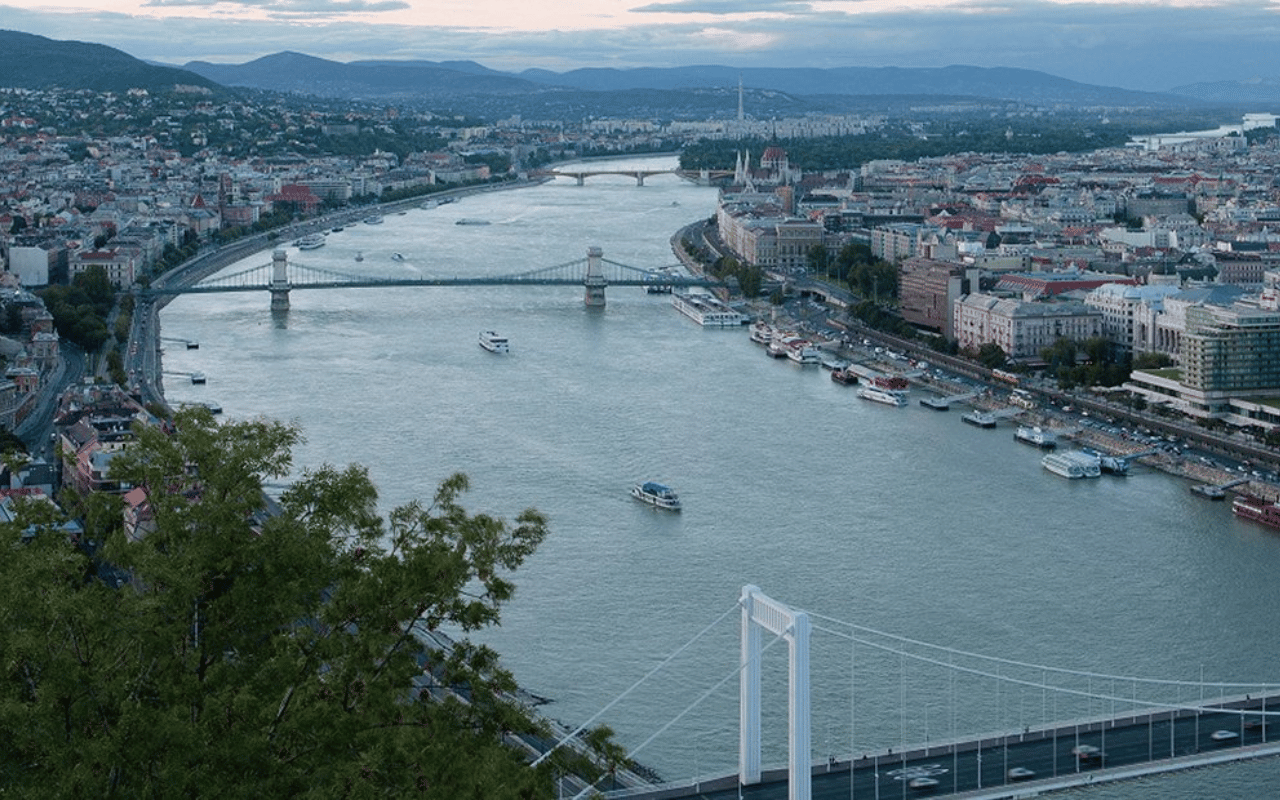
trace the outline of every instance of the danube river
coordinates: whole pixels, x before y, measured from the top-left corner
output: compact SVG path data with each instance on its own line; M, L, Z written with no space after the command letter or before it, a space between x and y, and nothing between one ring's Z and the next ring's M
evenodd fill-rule
M848 643L838 620L956 649L1085 672L1177 680L1257 683L1280 680L1270 652L1280 595L1280 535L1233 518L1227 505L1198 499L1178 479L1139 469L1127 478L1069 482L1041 469L1038 451L1014 442L1007 424L992 432L961 424L958 413L868 404L819 369L767 358L742 330L704 330L676 312L666 296L612 287L605 309L586 309L578 288L482 287L294 291L286 320L272 320L266 293L180 296L161 313L164 338L199 340L199 350L170 347L164 362L169 401L216 401L230 418L264 416L299 422L308 440L296 451L296 465L367 464L386 508L431 494L455 470L472 478L466 507L510 518L529 505L549 515L552 534L516 577L519 588L500 629L484 634L527 690L553 700L543 711L573 726L599 713L637 757L670 781L735 769L738 631L732 608L744 583L819 617L813 648L815 758L1109 712L1112 704L948 674L911 659ZM578 260L594 245L611 261L649 269L672 264L671 232L714 212L716 192L661 175L645 180L603 176L477 196L331 232L326 247L289 255L303 265L375 275L505 275ZM1280 762L1266 761L1089 790L1096 798L1246 797L1280 784ZM767 651L766 762L785 761L785 644ZM628 497L629 486L644 479L668 482L685 500L680 514L655 511ZM508 356L491 355L476 344L481 329L494 329L512 340ZM1138 688L1089 680L1088 693L1128 696ZM668 665L630 694L627 689L679 649ZM183 379L194 370L208 375L204 386ZM268 262L266 252L230 269ZM640 162L674 167L674 157Z

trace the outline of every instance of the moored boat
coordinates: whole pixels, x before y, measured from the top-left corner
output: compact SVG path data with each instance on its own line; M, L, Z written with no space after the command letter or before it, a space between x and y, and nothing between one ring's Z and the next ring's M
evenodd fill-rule
M1038 426L1020 425L1014 435L1017 441L1045 449L1052 449L1056 447L1057 443L1055 434Z
M364 218L363 222L370 225L381 224L384 220L382 216L378 215L374 215Z
M655 507L676 511L683 507L677 494L669 486L651 481L634 485L630 491L632 496Z
M322 247L327 243L324 235L319 233L314 233L303 237L297 241L297 245L300 250L313 250Z
M1101 471L1098 458L1078 450L1046 454L1041 460L1042 466L1047 470L1060 476L1072 479L1100 477Z
M203 372L192 372L190 375L190 380L192 384L204 384L207 382L207 378Z
M1280 505L1249 494L1239 494L1234 497L1232 505L1233 513L1237 516L1264 524L1271 527L1280 529Z
M672 304L676 309L686 316L705 327L725 327L741 325L748 320L744 315L731 308L710 293L698 293L672 292Z
M757 321L751 325L749 336L750 340L759 344L768 345L773 337L773 329L769 324L762 321Z
M817 364L820 362L820 353L817 347L807 340L801 339L793 339L787 343L787 357L791 360L802 365Z
M874 385L861 385L857 392L859 397L873 401L897 407L905 406L907 402L904 391L891 389L881 388Z
M496 333L490 330L480 331L479 338L479 343L481 347L491 352L498 353L505 353L509 352L509 342L507 338Z
M831 371L831 380L842 385L857 385L859 381L857 374L849 367L836 368Z
M997 418L989 413L976 410L972 410L961 415L961 420L966 423L981 428L995 428L997 424Z

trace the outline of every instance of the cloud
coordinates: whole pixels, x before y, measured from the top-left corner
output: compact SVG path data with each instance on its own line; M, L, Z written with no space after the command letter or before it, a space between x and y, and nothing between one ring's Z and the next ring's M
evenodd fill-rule
M743 3L736 0L678 0L674 2L659 2L628 9L634 13L703 14L710 15L736 15L766 13L798 14L809 11L811 7L808 3L791 0L770 0L766 2Z
M244 6L264 11L273 16L317 15L325 16L372 13L406 10L413 7L403 0L377 0L373 2L366 0L147 0L141 7L152 8L212 7L217 6Z

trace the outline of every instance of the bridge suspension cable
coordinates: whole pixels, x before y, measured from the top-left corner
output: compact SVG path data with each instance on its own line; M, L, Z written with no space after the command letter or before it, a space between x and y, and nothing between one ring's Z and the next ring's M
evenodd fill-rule
M1021 668L1040 670L1079 677L1174 687L1229 689L1247 689L1256 688L1266 690L1280 688L1280 684L1265 682L1210 682L1167 679L1146 678L1078 670L1020 661L961 650L885 632L815 613L809 612L812 617L844 626L849 629L919 647L926 648L949 654ZM836 635L843 635L834 631L826 630ZM875 645L867 639L865 643ZM897 650L888 649L897 654ZM907 651L907 656L914 655Z
M748 665L745 661L729 672L646 739L628 752L628 758L633 757L704 701L711 696L730 680L739 676ZM785 633L778 633L760 649L760 656L784 637ZM572 799L577 800L582 797L596 785L600 778L596 779Z
M715 620L699 632L686 643L674 651L617 697L572 731L532 762L532 766L537 766L554 751L575 737L615 705L624 699L683 652L695 643L732 613L739 608L736 603Z
M944 668L952 673L961 673L977 677L996 680L1001 683L1053 692L1058 694L1152 709L1196 711L1203 710L1203 705L1180 701L1140 699L1136 696L1119 696L1114 694L1083 690L1041 681L1035 681L966 666L938 658L934 658L815 624L814 629L852 642L918 662ZM1080 677L1133 684L1146 683L1154 685L1199 688L1257 689L1264 693L1274 687L1268 684L1252 683L1224 683L1158 680L1124 676L1116 676L1030 664L935 645L890 634L883 634L887 638L942 651L952 656L961 656L1003 664ZM1223 708L1214 710L1225 714L1276 717L1280 717L1280 711L1268 711ZM880 635L878 631L863 629ZM862 629L860 625L849 628Z

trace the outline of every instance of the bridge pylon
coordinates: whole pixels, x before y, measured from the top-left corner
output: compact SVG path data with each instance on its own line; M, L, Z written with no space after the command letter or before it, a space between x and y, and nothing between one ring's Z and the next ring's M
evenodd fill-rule
M271 311L286 311L290 308L289 296L290 286L287 273L288 264L286 251L282 249L273 251L272 262L272 277L269 289L271 299L270 304Z
M604 276L601 260L603 255L602 249L597 246L590 246L587 252L587 270L584 282L585 286L584 304L588 307L604 307L606 303L605 290L607 282Z
M789 714L788 800L811 800L811 722L809 654L810 622L807 614L793 609L765 595L755 585L745 585L740 600L742 615L741 641L739 778L741 786L761 782L761 681L762 629L787 639L789 646Z

